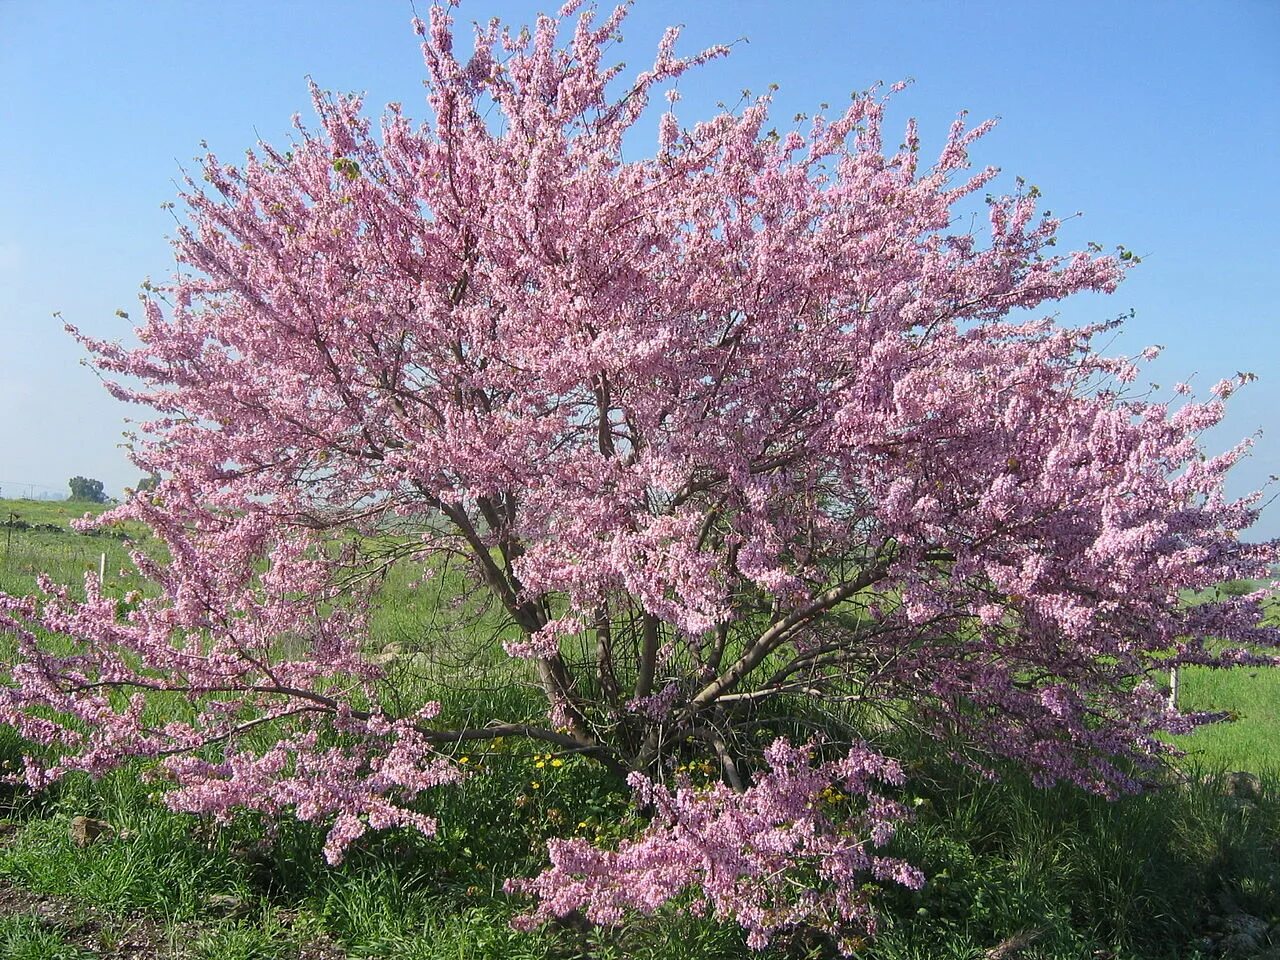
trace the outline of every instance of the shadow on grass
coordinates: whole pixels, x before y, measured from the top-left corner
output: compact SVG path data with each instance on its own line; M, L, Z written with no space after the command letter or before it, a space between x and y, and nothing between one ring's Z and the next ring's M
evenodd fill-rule
M501 893L501 879L539 870L548 836L575 834L608 843L635 830L623 793L585 760L570 758L552 767L549 755L500 747L467 760L477 774L459 788L437 792L422 807L441 821L437 838L402 831L373 835L334 870L322 860L323 828L285 820L273 826L248 815L222 827L164 809L147 779L135 770L119 771L96 782L75 777L37 799L6 787L3 815L17 824L0 853L0 878L29 889L72 898L119 914L143 913L167 925L200 923L185 955L214 958L294 956L309 937L329 936L353 956L399 958L635 958L639 960L750 957L736 928L709 919L662 917L636 920L617 932L566 927L527 936L508 925L522 905ZM991 783L919 755L906 794L918 812L893 851L922 867L930 879L922 892L881 892L882 930L864 955L881 960L973 958L1021 933L1033 941L1019 956L1043 960L1206 957L1226 917L1246 914L1272 926L1280 922L1280 782L1265 776L1256 798L1229 797L1222 771L1198 771L1164 789L1110 803L1069 788L1037 790L1019 776ZM79 848L67 830L76 815L99 817L113 825L116 836ZM762 958L830 957L825 943L798 936L769 950ZM17 741L0 730L0 759L12 762L21 754ZM32 938L19 923L14 920L12 936Z

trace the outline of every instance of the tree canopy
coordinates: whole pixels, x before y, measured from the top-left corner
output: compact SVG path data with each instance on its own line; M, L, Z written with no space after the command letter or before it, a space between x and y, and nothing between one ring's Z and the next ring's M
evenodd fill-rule
M102 481L81 476L76 476L69 479L70 494L68 499L74 501L82 501L94 503L105 503L107 499Z

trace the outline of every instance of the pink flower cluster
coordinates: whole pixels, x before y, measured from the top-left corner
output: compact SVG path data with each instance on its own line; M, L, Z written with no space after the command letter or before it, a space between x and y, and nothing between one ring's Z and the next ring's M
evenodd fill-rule
M364 737L351 745L325 746L317 730L281 739L262 754L228 751L223 760L215 763L189 756L170 756L162 764L176 785L164 795L170 809L225 817L230 809L253 810L274 816L289 811L301 821L333 820L324 848L325 859L335 865L341 861L348 846L369 831L405 826L430 837L436 833L436 821L414 811L407 803L428 788L457 782L463 778L457 764L436 754L409 722L389 722L377 715L361 723L348 720L338 725L342 733Z
M867 885L870 881L893 882L916 890L924 884L923 873L902 861L873 853L889 842L908 810L879 792L884 785L900 786L905 778L899 765L859 745L840 758L814 764L815 745L795 746L780 738L764 752L769 768L740 794L722 785L699 789L684 779L673 791L636 773L630 779L640 806L653 811L653 820L637 839L623 840L616 850L602 850L579 838L548 842L551 867L533 879L507 881L507 890L534 894L540 899L536 910L521 919L525 927L579 910L595 923L620 924L629 911L647 915L688 894L696 911L708 910L745 928L751 948L762 949L777 933L804 924L829 932L848 956L858 936L874 932L875 920Z

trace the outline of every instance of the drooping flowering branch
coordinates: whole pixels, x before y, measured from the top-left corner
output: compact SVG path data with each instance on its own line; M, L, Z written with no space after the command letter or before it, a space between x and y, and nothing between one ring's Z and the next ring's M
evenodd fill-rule
M907 810L875 791L880 784L902 785L902 768L860 744L839 759L813 765L813 746L796 747L778 739L764 753L770 769L741 793L721 784L710 789L696 789L685 779L674 792L636 773L631 780L639 802L655 811L652 823L637 840L624 841L616 851L603 851L580 839L550 841L551 867L535 879L508 881L508 890L538 895L538 910L520 919L525 926L581 909L592 922L620 924L629 912L650 914L682 894L692 895L694 910L713 910L717 916L738 921L748 932L748 945L759 950L777 933L805 923L841 938L841 949L851 952L858 942L851 930L874 933L875 919L864 886L870 877L917 889L924 884L923 873L899 860L879 856L871 851L888 843ZM811 875L813 886L795 883L796 873ZM847 808L851 796L864 805L851 816Z

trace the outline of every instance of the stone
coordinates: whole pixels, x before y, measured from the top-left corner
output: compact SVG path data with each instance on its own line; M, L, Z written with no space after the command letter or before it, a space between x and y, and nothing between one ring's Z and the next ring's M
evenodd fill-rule
M1261 780L1256 774L1245 771L1234 771L1225 775L1224 790L1227 796L1240 800L1255 802L1262 799L1262 785Z
M1033 928L1022 931L1007 938L984 953L984 960L1018 960L1029 956L1028 952L1043 935L1043 930Z
M1268 925L1266 921L1249 914L1237 913L1225 918L1224 925L1226 932L1218 946L1220 953L1229 957L1239 957L1254 956L1267 945L1268 935Z
M204 911L213 916L228 918L242 917L249 912L249 905L245 900L235 894L213 894L206 897L203 902Z
M114 836L115 831L111 825L105 821L85 816L77 816L71 821L69 832L72 842L78 847L84 848L102 839Z

